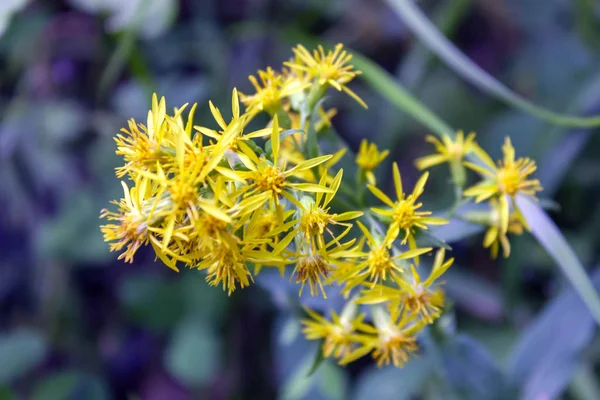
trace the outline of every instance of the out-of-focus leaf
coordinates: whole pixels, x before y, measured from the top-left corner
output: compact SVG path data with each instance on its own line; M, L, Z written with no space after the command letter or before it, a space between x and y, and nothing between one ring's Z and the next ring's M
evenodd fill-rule
M300 332L300 323L298 319L293 314L285 322L279 335L279 341L283 346L288 345L294 342L298 336Z
M206 385L213 376L220 362L220 356L218 339L208 325L192 321L183 321L179 326L172 337L165 355L165 364L170 374L179 381L185 385L195 388Z
M325 359L322 346L324 341L320 341L318 346L317 349L314 360L308 372L309 376L315 373L319 368Z
M25 329L21 329L0 335L0 383L9 383L25 375L38 365L45 357L47 350L47 345L46 338L40 333L36 331Z
M544 187L544 195L551 196L555 192L567 173L568 169L585 146L592 133L588 130L584 129L576 129L569 131L563 127L555 127L549 131L545 135L551 143L551 147L545 146L538 148L538 154L539 166L537 174L538 178L542 183ZM590 113L596 111L600 108L600 76L596 75L591 79L585 82L584 89L578 94L569 108L569 110Z
M106 27L109 32L120 32L128 29L132 29L140 36L147 39L155 38L163 34L169 27L172 23L177 13L177 7L178 3L174 0L133 0L129 1L113 0L68 0L72 5L90 13L108 13L109 17L106 23Z
M401 109L439 135L448 134L453 136L453 129L440 119L418 100L408 92L388 73L372 61L354 52L352 63L357 69L363 72L362 78L375 90L381 95L397 107Z
M569 389L575 398L582 400L595 400L600 399L600 386L590 363L586 363L576 372Z
M392 8L420 40L436 54L451 68L458 74L482 90L500 99L510 105L554 124L577 127L591 127L600 126L600 116L589 118L581 118L573 116L558 114L530 102L510 90L470 60L462 53L428 20L411 0L387 0Z
M99 226L101 222L98 218L100 209L94 198L94 194L88 191L83 191L70 197L62 208L63 212L55 219L45 222L36 234L37 245L40 252L45 256L63 261L78 262L97 262L111 259L114 255L110 254L108 246L103 240Z
M167 330L175 324L182 317L184 310L184 294L177 282L170 282L159 276L144 274L128 276L122 283L119 289L119 296L128 314L133 321L153 329L160 331Z
M7 27L13 15L25 7L29 0L3 0L0 4L0 38L1 38Z
M181 272L180 284L177 288L173 287L178 293L185 305L185 312L189 318L207 323L216 323L226 316L226 306L227 298L219 288L212 287L206 284L205 277L206 275L196 270L191 271L187 270Z
M579 363L579 358L592 340L594 331L594 320L591 314L573 288L569 289L551 301L527 328L511 354L508 371L510 380L513 384L521 386L522 399L555 398L559 396L572 377ZM594 286L600 287L600 273L596 272L593 278Z
M429 379L433 371L431 359L425 355L412 359L401 369L392 366L381 368L372 367L360 374L353 390L354 394L351 399L358 400L397 400L410 399L419 394L423 386Z
M13 400L15 397L11 390L9 388L2 386L0 386L0 400Z
M495 364L494 359L482 345L467 335L459 335L442 347L442 357L446 382L454 393L462 399L471 399L476 400L480 399L499 400L514 398L503 374Z
M325 362L320 369L318 376L319 381L318 384L320 391L326 399L335 400L347 399L347 389L348 381L345 370L341 367L330 362Z
M499 290L493 285L484 281L479 276L462 271L458 266L454 265L444 275L444 279L446 283L444 287L450 297L462 308L468 311L470 314L489 321L497 321L501 320L504 314L503 307L502 296Z
M533 200L524 196L517 196L517 203L531 228L531 232L536 239L541 244L560 267L582 299L594 317L597 323L600 325L600 298L592 283L588 277L584 268L577 256L558 228L542 208Z
M35 387L32 396L32 400L45 400L49 399L58 400L80 399L93 400L100 400L111 399L107 387L99 378L90 375L75 371L65 371L56 373L45 378Z
M315 375L309 375L308 373L311 367L313 361L311 355L307 355L298 365L298 367L294 373L290 375L283 385L281 395L281 400L296 400L303 399L313 386L315 381Z
M451 218L449 223L435 228L433 235L437 238L447 243L454 243L479 234L483 232L484 228L480 225L474 224L455 218Z

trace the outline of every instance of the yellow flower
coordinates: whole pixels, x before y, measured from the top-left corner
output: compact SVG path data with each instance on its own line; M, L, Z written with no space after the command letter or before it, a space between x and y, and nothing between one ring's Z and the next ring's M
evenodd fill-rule
M432 323L434 319L439 316L444 300L444 296L442 291L436 284L436 282L452 264L455 259L452 258L444 262L445 250L441 248L436 255L430 275L425 281L422 281L414 266L411 266L412 275L412 279L401 277L394 275L393 278L398 287L383 286L382 288L372 289L362 291L361 296L356 302L360 304L376 304L384 302L391 302L391 308L403 307L415 314L419 315L428 323Z
M436 217L429 217L432 213L428 211L417 211L422 207L422 203L417 202L418 198L423 192L428 177L428 173L423 174L415 185L412 193L408 196L404 193L400 173L397 165L394 161L393 167L393 171L397 202L393 201L379 189L372 185L368 185L369 190L389 207L389 209L371 208L376 213L392 220L386 238L386 243L390 246L395 239L399 236L401 229L404 233L401 243L404 244L408 241L411 249L416 249L416 243L414 239L415 228L428 229L428 225L437 225L449 223L444 219Z
M245 105L248 112L263 111L273 114L282 107L282 100L292 95L305 89L310 84L306 82L301 82L289 76L285 76L278 73L269 67L264 71L259 69L258 74L261 83L253 76L249 76L250 81L254 87L256 92L252 95L242 95L242 101Z
M344 91L365 108L368 108L362 99L345 85L355 78L361 72L356 70L348 63L352 60L352 55L343 50L343 44L337 44L333 51L325 52L322 46L318 46L318 51L314 50L312 55L304 46L300 45L293 49L296 59L295 61L283 63L293 70L308 74L308 79L316 79L318 83L321 87L331 86L340 91Z
M133 257L137 250L143 245L148 243L150 234L148 230L147 199L147 180L142 179L139 185L134 186L130 189L125 182L120 181L123 188L124 196L119 202L113 201L112 203L118 205L118 212L112 212L106 209L102 209L100 217L105 218L110 221L117 221L119 224L109 224L101 226L101 230L104 235L104 241L108 242L117 241L110 244L110 251L119 251L126 246L126 251L119 255L118 259L125 259L125 262L133 262Z
M415 316L406 311L398 308L394 310L389 314L379 307L374 307L372 311L374 327L368 325L356 327L364 333L353 335L353 340L359 344L357 348L341 359L340 364L345 365L361 357L370 353L375 360L378 367L392 363L397 367L402 367L410 359L410 355L418 350L415 335L422 330L425 325L422 321L416 321Z
M475 141L475 133L470 133L465 139L463 131L458 131L457 133L456 140L452 140L449 135L443 135L442 140L441 141L435 137L428 135L426 140L435 146L437 153L417 159L416 164L417 168L421 170L429 168L433 166L447 162L461 162L464 156L473 152L477 145Z
M389 150L385 150L379 153L376 143L369 143L366 139L362 139L356 159L356 164L364 170L368 181L371 185L375 185L376 180L373 171L389 154Z
M139 124L133 119L128 121L128 129L122 128L121 133L116 135L114 139L117 145L117 149L116 154L123 156L125 162L124 166L117 168L117 177L123 177L127 172L131 172L133 168L153 170L157 162L168 162L173 156L169 150L175 147L175 143L170 126L166 118L166 102L164 97L161 98L159 103L156 93L152 95L152 109L148 112L147 125ZM194 106L189 116L189 121L193 120ZM186 107L182 106L182 111Z
M234 87L232 95L232 118L229 124L226 123L219 109L209 100L209 106L214 119L222 130L217 131L201 126L194 126L195 130L208 137L214 139L219 143L223 141L225 133L231 131L231 127L234 125L238 128L237 133L229 140L228 149L237 152L241 149L245 149L249 147L245 142L252 139L265 137L270 135L272 129L266 128L262 129L243 135L243 129L251 118L251 114L240 114L238 91Z
M345 285L344 292L349 292L352 288L370 281L370 287L374 288L378 283L382 284L389 277L394 278L399 276L404 273L404 269L396 263L399 260L404 260L416 257L432 250L432 248L416 248L402 253L398 255L391 256L387 241L378 242L364 225L360 221L357 223L366 238L369 249L369 252L364 254L364 260L357 265L353 270L349 270L347 274L338 276L338 280Z
M277 116L275 116L272 127L271 137L272 151L272 161L268 160L263 156L259 158L250 147L240 149L242 150L238 155L242 162L250 171L235 171L221 167L215 168L225 177L242 183L251 182L240 190L244 192L244 199L234 207L234 211L242 216L259 208L268 201L273 205L278 205L282 196L290 201L294 201L293 192L299 191L304 192L322 192L329 193L333 191L323 186L309 183L298 183L290 182L291 178L301 172L315 167L329 160L332 156L326 155L307 160L289 169L279 166L280 135Z
M334 213L329 213L331 200L335 197L341 183L344 170L340 169L329 186L330 192L326 193L319 192L315 194L315 198L305 195L301 197L299 201L292 197L290 199L297 209L297 218L283 225L271 234L276 234L291 229L284 240L289 242L295 236L300 235L301 238L299 246L307 245L314 251L325 247L325 239L324 234L326 230L332 238L335 239L335 235L330 228L330 225L339 225L348 228L352 226L352 223L345 222L362 216L364 212L358 211L348 211L340 214ZM327 188L326 180L327 174L322 175L319 186Z
M310 318L301 321L304 326L302 331L308 340L323 340L322 348L324 357L333 357L337 359L341 359L351 353L353 345L353 336L358 329L369 329L367 324L363 322L365 314L356 315L357 307L350 302L343 308L341 316L331 310L331 321L313 311L307 308L304 309Z
M528 177L536 171L536 166L535 162L528 158L520 158L515 160L515 151L513 146L509 137L506 137L505 142L502 148L504 156L503 160L498 162L496 167L488 154L481 150L477 152L478 158L484 163L485 167L480 166L469 162L464 162L467 166L483 175L486 179L464 191L464 195L470 197L475 197L475 202L480 202L488 199L494 196L498 196L500 202L499 207L501 214L501 232L506 233L508 229L509 219L509 206L507 196L511 198L515 211L520 216L520 212L516 206L514 199L517 194L521 194L535 199L535 193L542 190L540 183L537 179L528 179Z
M502 249L504 258L508 258L510 254L510 243L507 236L507 233L521 235L524 227L522 218L514 212L509 215L508 225L506 233L502 231L502 212L499 201L493 197L490 201L490 208L492 213L490 226L486 232L484 237L483 246L486 248L490 248L492 258L497 258L500 246Z
M318 249L314 249L306 243L299 244L296 252L284 251L291 242L290 235L288 235L277 244L273 249L272 254L276 256L283 252L291 255L290 262L296 264L292 276L296 276L295 283L300 284L299 296L301 296L304 286L308 281L311 296L317 296L321 292L324 298L327 298L323 284L330 285L332 281L328 278L330 274L342 259L351 259L360 257L362 253L352 246L356 243L356 238L343 243L340 241L351 231L349 226L346 230Z

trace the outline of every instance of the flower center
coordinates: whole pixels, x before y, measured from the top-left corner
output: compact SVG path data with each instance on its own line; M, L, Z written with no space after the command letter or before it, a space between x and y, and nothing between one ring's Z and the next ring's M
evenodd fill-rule
M256 187L261 191L272 191L276 193L281 193L285 185L285 175L277 168L273 166L268 166L261 171L256 175L255 182Z
M300 229L304 232L305 236L318 235L323 233L330 220L330 216L327 212L317 208L311 206L310 210L302 215L300 222Z
M506 165L499 170L497 174L497 183L500 190L501 191L512 196L518 192L520 184L522 179L521 174L519 170L515 164Z
M381 248L371 250L368 257L368 263L372 276L376 276L379 277L384 276L387 271L391 268L392 262L389 256L389 253L385 247L385 246L379 247Z
M395 221L401 229L406 229L412 227L415 219L415 209L417 208L410 197L400 201L395 208L393 217Z

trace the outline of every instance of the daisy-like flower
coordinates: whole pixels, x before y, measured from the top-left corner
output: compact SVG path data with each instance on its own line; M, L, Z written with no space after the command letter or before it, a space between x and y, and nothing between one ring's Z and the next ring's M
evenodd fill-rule
M161 250L160 242L156 237L156 227L162 218L160 216L160 208L165 207L164 202L160 202L157 193L159 188L149 180L138 176L134 186L130 189L125 182L121 182L124 194L124 198L117 202L113 201L118 207L118 212L112 212L106 209L102 209L100 217L112 221L117 221L117 224L110 223L100 227L106 242L116 242L110 244L110 251L120 251L126 246L126 250L117 258L131 263L136 252L142 245L151 244L159 258L170 268L178 272L179 270L176 265L176 256L169 251L165 252ZM168 258L167 253L172 256Z
M124 197L119 201L113 201L112 203L118 205L118 212L112 212L106 209L101 210L100 218L105 218L110 221L117 221L117 224L109 224L101 226L101 230L104 235L105 242L116 242L110 244L110 251L119 251L126 246L126 251L119 255L118 259L125 259L125 262L133 262L133 257L137 250L143 245L149 243L149 235L147 217L143 209L146 203L146 189L147 181L142 179L139 187L137 185L130 189L125 182L121 181L123 189Z
M249 79L255 89L254 95L242 95L242 100L248 112L263 111L273 114L282 107L282 101L295 93L302 91L309 86L309 82L302 82L289 76L285 76L276 72L269 66L265 71L261 70L257 71L258 79L254 76L249 76Z
M324 356L340 359L350 354L353 346L353 336L357 333L357 329L369 330L369 326L364 322L365 314L356 315L358 308L350 301L344 308L339 316L335 311L331 311L331 318L327 319L312 310L304 308L310 319L304 319L300 322L304 325L302 332L308 340L323 340L322 349Z
M307 245L315 251L325 247L325 232L329 233L331 238L335 238L335 235L329 226L334 225L338 225L348 228L352 226L348 221L361 217L364 213L360 211L348 211L340 214L328 212L330 209L329 204L336 194L342 181L343 171L341 168L329 186L330 192L326 193L319 192L315 194L315 199L311 196L302 196L299 201L292 197L289 198L297 208L297 218L283 225L279 228L274 230L271 234L275 235L285 231L289 231L284 241L291 241L291 238L298 236L301 238L299 246ZM326 188L327 186L326 182L327 174L323 173L319 185Z
M265 137L271 135L271 128L260 129L250 133L244 134L243 129L251 118L251 114L240 114L239 100L238 91L234 88L232 94L232 118L230 123L226 123L219 109L209 100L209 105L211 112L221 131L214 130L201 126L194 126L194 129L203 135L213 139L219 143L223 141L225 133L231 130L231 126L235 124L241 127L236 135L229 141L229 150L236 152L249 149L248 144L244 142L254 139Z
M522 218L514 212L509 215L507 231L503 233L502 228L503 221L502 220L503 211L498 200L493 197L490 201L490 213L491 211L490 225L484 237L483 244L484 248L490 248L492 258L496 259L501 247L504 258L509 258L511 247L506 233L511 233L517 235L521 235L523 231L524 227Z
M358 347L340 360L340 364L345 365L370 353L375 360L378 367L391 364L397 367L402 367L410 359L410 355L418 350L416 342L416 334L420 332L426 324L422 321L416 320L415 315L404 309L395 308L390 315L383 308L375 306L372 311L374 326L362 325L356 328L362 333L354 335L353 340L358 343Z
M379 151L375 143L370 143L365 139L363 139L360 144L359 151L356 157L356 163L365 173L368 182L372 185L376 184L375 176L373 172L389 154L389 150Z
M128 121L128 129L122 128L121 133L116 135L114 139L117 145L116 155L122 155L125 161L125 166L117 168L116 172L118 177L122 177L133 168L153 169L157 161L164 161L169 159L170 155L166 150L169 145L173 143L170 129L168 124L165 119L166 115L166 102L163 96L159 101L155 92L152 97L152 107L148 114L147 121L147 125L139 124L133 119Z
M426 136L426 140L434 145L437 153L417 159L415 163L418 169L423 170L443 163L462 162L464 156L474 151L477 147L475 140L475 133L469 133L465 140L464 131L457 131L456 140L452 140L449 135L443 135L442 140L430 135Z
M363 254L363 260L345 275L340 274L337 279L346 286L343 291L347 293L353 288L364 283L373 289L379 283L381 285L388 277L393 278L398 277L404 273L404 268L398 265L397 261L409 259L417 257L432 250L432 248L415 248L397 255L391 255L387 241L377 241L365 226L360 222L356 222L366 238L366 242L369 248L368 252Z
M356 302L360 304L376 304L386 302L391 302L391 308L403 307L415 314L419 315L428 323L432 323L434 319L438 317L444 302L444 295L437 281L453 263L454 258L444 261L445 249L440 249L436 255L430 275L426 280L422 281L416 270L415 265L411 266L412 277L402 277L395 275L392 277L398 287L383 286L382 288L363 290L361 296Z
M536 192L541 191L542 187L537 179L529 179L529 176L535 172L537 167L534 161L528 158L521 158L515 159L515 150L509 137L506 137L505 142L502 148L505 157L495 165L489 155L482 150L477 152L477 156L483 162L484 166L477 165L466 161L465 165L483 175L486 179L464 191L465 196L474 197L477 203L498 195L501 224L501 230L504 234L508 231L509 219L509 207L508 198L511 199L516 213L520 217L520 213L513 198L518 194L535 198Z
M324 285L330 285L332 281L328 279L331 273L342 259L351 259L360 257L362 253L358 249L353 247L356 239L341 243L342 238L347 235L350 230L349 227L341 234L334 238L319 249L315 250L307 246L302 246L298 252L291 254L291 262L296 264L292 276L295 276L295 283L300 284L299 296L301 296L304 286L308 282L311 296L318 296L320 292L326 300L327 297L324 289ZM273 254L278 255L284 245L284 239L273 249Z
M234 171L220 166L215 169L225 177L240 182L251 182L243 187L244 199L234 207L234 213L244 215L262 207L268 200L272 206L278 205L282 196L291 201L295 200L294 195L289 191L312 192L317 193L321 192L332 193L331 189L320 185L309 183L299 183L291 182L291 178L298 173L315 167L329 160L332 156L326 155L307 160L287 170L285 163L283 167L279 167L280 136L277 116L275 116L272 126L271 134L272 154L272 161L267 159L263 156L259 157L249 147L242 150L238 155L240 159L249 171Z
M333 51L325 52L322 46L318 46L318 50L314 50L312 55L304 46L300 45L293 49L296 56L296 60L284 63L287 66L293 70L298 71L307 75L309 79L316 79L320 86L326 88L330 86L334 87L336 90L345 92L358 102L363 108L368 108L362 99L346 86L348 83L361 73L355 70L353 66L348 63L352 60L352 55L347 53L342 44L337 44Z
M402 230L404 233L401 243L404 244L408 241L410 248L415 250L416 246L414 235L416 228L427 230L429 225L439 225L448 223L447 219L429 216L433 213L429 211L417 211L422 207L422 203L418 202L418 198L423 192L428 176L427 172L422 175L415 185L412 193L408 195L404 193L400 173L396 162L393 165L393 175L397 200L394 202L378 188L372 185L368 185L369 190L378 198L388 206L388 209L372 208L375 213L392 220L386 238L386 244L390 247L392 243L398 236Z

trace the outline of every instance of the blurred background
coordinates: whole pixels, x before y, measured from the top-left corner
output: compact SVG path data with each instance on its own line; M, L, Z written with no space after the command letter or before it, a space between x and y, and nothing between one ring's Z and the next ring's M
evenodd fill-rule
M168 108L195 101L201 106L195 121L210 123L208 99L227 111L232 88L251 89L247 76L268 65L278 68L297 43L342 43L376 61L452 126L477 133L481 145L497 158L505 135L511 136L518 154L537 160L545 204L591 274L598 260L600 229L600 137L592 131L556 128L504 105L464 82L420 45L384 0L120 0L0 0L0 399L421 399L600 398L597 379L600 342L590 315L570 289L554 263L529 235L514 238L511 258L494 262L481 246L482 237L473 227L458 223L443 232L457 261L448 274L446 288L454 306L439 324L458 338L440 353L426 351L404 369L376 368L370 360L362 360L344 369L325 361L316 374L306 377L316 353L316 344L305 341L287 300L298 290L286 281L264 273L255 285L228 296L219 288L210 288L199 271L174 273L154 259L151 249L139 250L132 265L117 261L101 238L99 211L123 193L113 170L119 163L112 138L131 116L144 122L153 91L166 96ZM556 111L583 114L600 114L600 4L593 0L422 0L417 4L451 40L477 64L524 97ZM332 95L327 104L340 110L333 122L338 133L354 152L364 137L392 151L380 171L384 183L392 160L398 161L408 186L417 180L413 159L429 152L424 129L358 80L351 86L370 106L366 112L345 95ZM453 203L446 170L434 169L424 203L439 211ZM312 305L325 311L327 304L315 299Z

